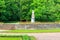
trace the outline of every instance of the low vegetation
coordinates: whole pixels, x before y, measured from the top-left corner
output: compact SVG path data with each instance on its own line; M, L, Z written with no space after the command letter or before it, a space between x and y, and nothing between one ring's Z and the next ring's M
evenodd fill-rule
M5 36L7 35L0 35L0 40L36 40L35 37L26 35L22 36L21 35L19 36L11 35L13 36L9 35Z
M54 32L60 32L60 29L45 29L41 30L9 30L4 32L11 33L46 33L51 32L49 33Z
M52 22L57 21L59 21L60 19L60 0L0 0L0 22L8 22L12 21L10 22L17 21L15 22L20 21L30 21L31 19L32 10L34 10L35 14L35 19L36 21L45 22L49 22L47 21L51 22L54 21Z

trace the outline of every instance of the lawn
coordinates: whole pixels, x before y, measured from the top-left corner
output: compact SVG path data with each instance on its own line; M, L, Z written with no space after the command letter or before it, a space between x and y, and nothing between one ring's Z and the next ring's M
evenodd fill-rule
M4 35L0 35L0 40L36 40L35 37L31 36L26 36L28 35L22 36L17 36L13 35L15 36L11 36L7 35L9 36Z
M21 38L19 37L0 37L0 40L21 40Z
M54 32L60 32L60 29L52 29L46 30L48 29L44 30L45 29L41 30L9 30L5 32L12 33L43 33Z

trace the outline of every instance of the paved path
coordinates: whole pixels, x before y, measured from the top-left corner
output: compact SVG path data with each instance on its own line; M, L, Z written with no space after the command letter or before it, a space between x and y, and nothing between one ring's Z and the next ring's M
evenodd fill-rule
M4 34L11 35L9 34L14 35L24 35L35 36L37 40L60 40L60 33L0 33L0 34Z

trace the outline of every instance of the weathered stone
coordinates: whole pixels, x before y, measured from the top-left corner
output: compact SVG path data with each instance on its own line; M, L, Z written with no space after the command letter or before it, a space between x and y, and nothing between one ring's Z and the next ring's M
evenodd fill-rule
M55 24L51 24L47 23L49 24L0 24L0 29L2 29L3 31L3 29L7 30L16 29L51 29L56 28L60 28L60 24L57 24L53 23Z

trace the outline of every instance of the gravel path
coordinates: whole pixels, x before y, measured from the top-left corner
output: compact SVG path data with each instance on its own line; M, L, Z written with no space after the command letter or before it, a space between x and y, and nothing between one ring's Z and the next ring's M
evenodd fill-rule
M37 40L60 40L60 33L0 33L1 34L12 35L27 35L36 37Z

